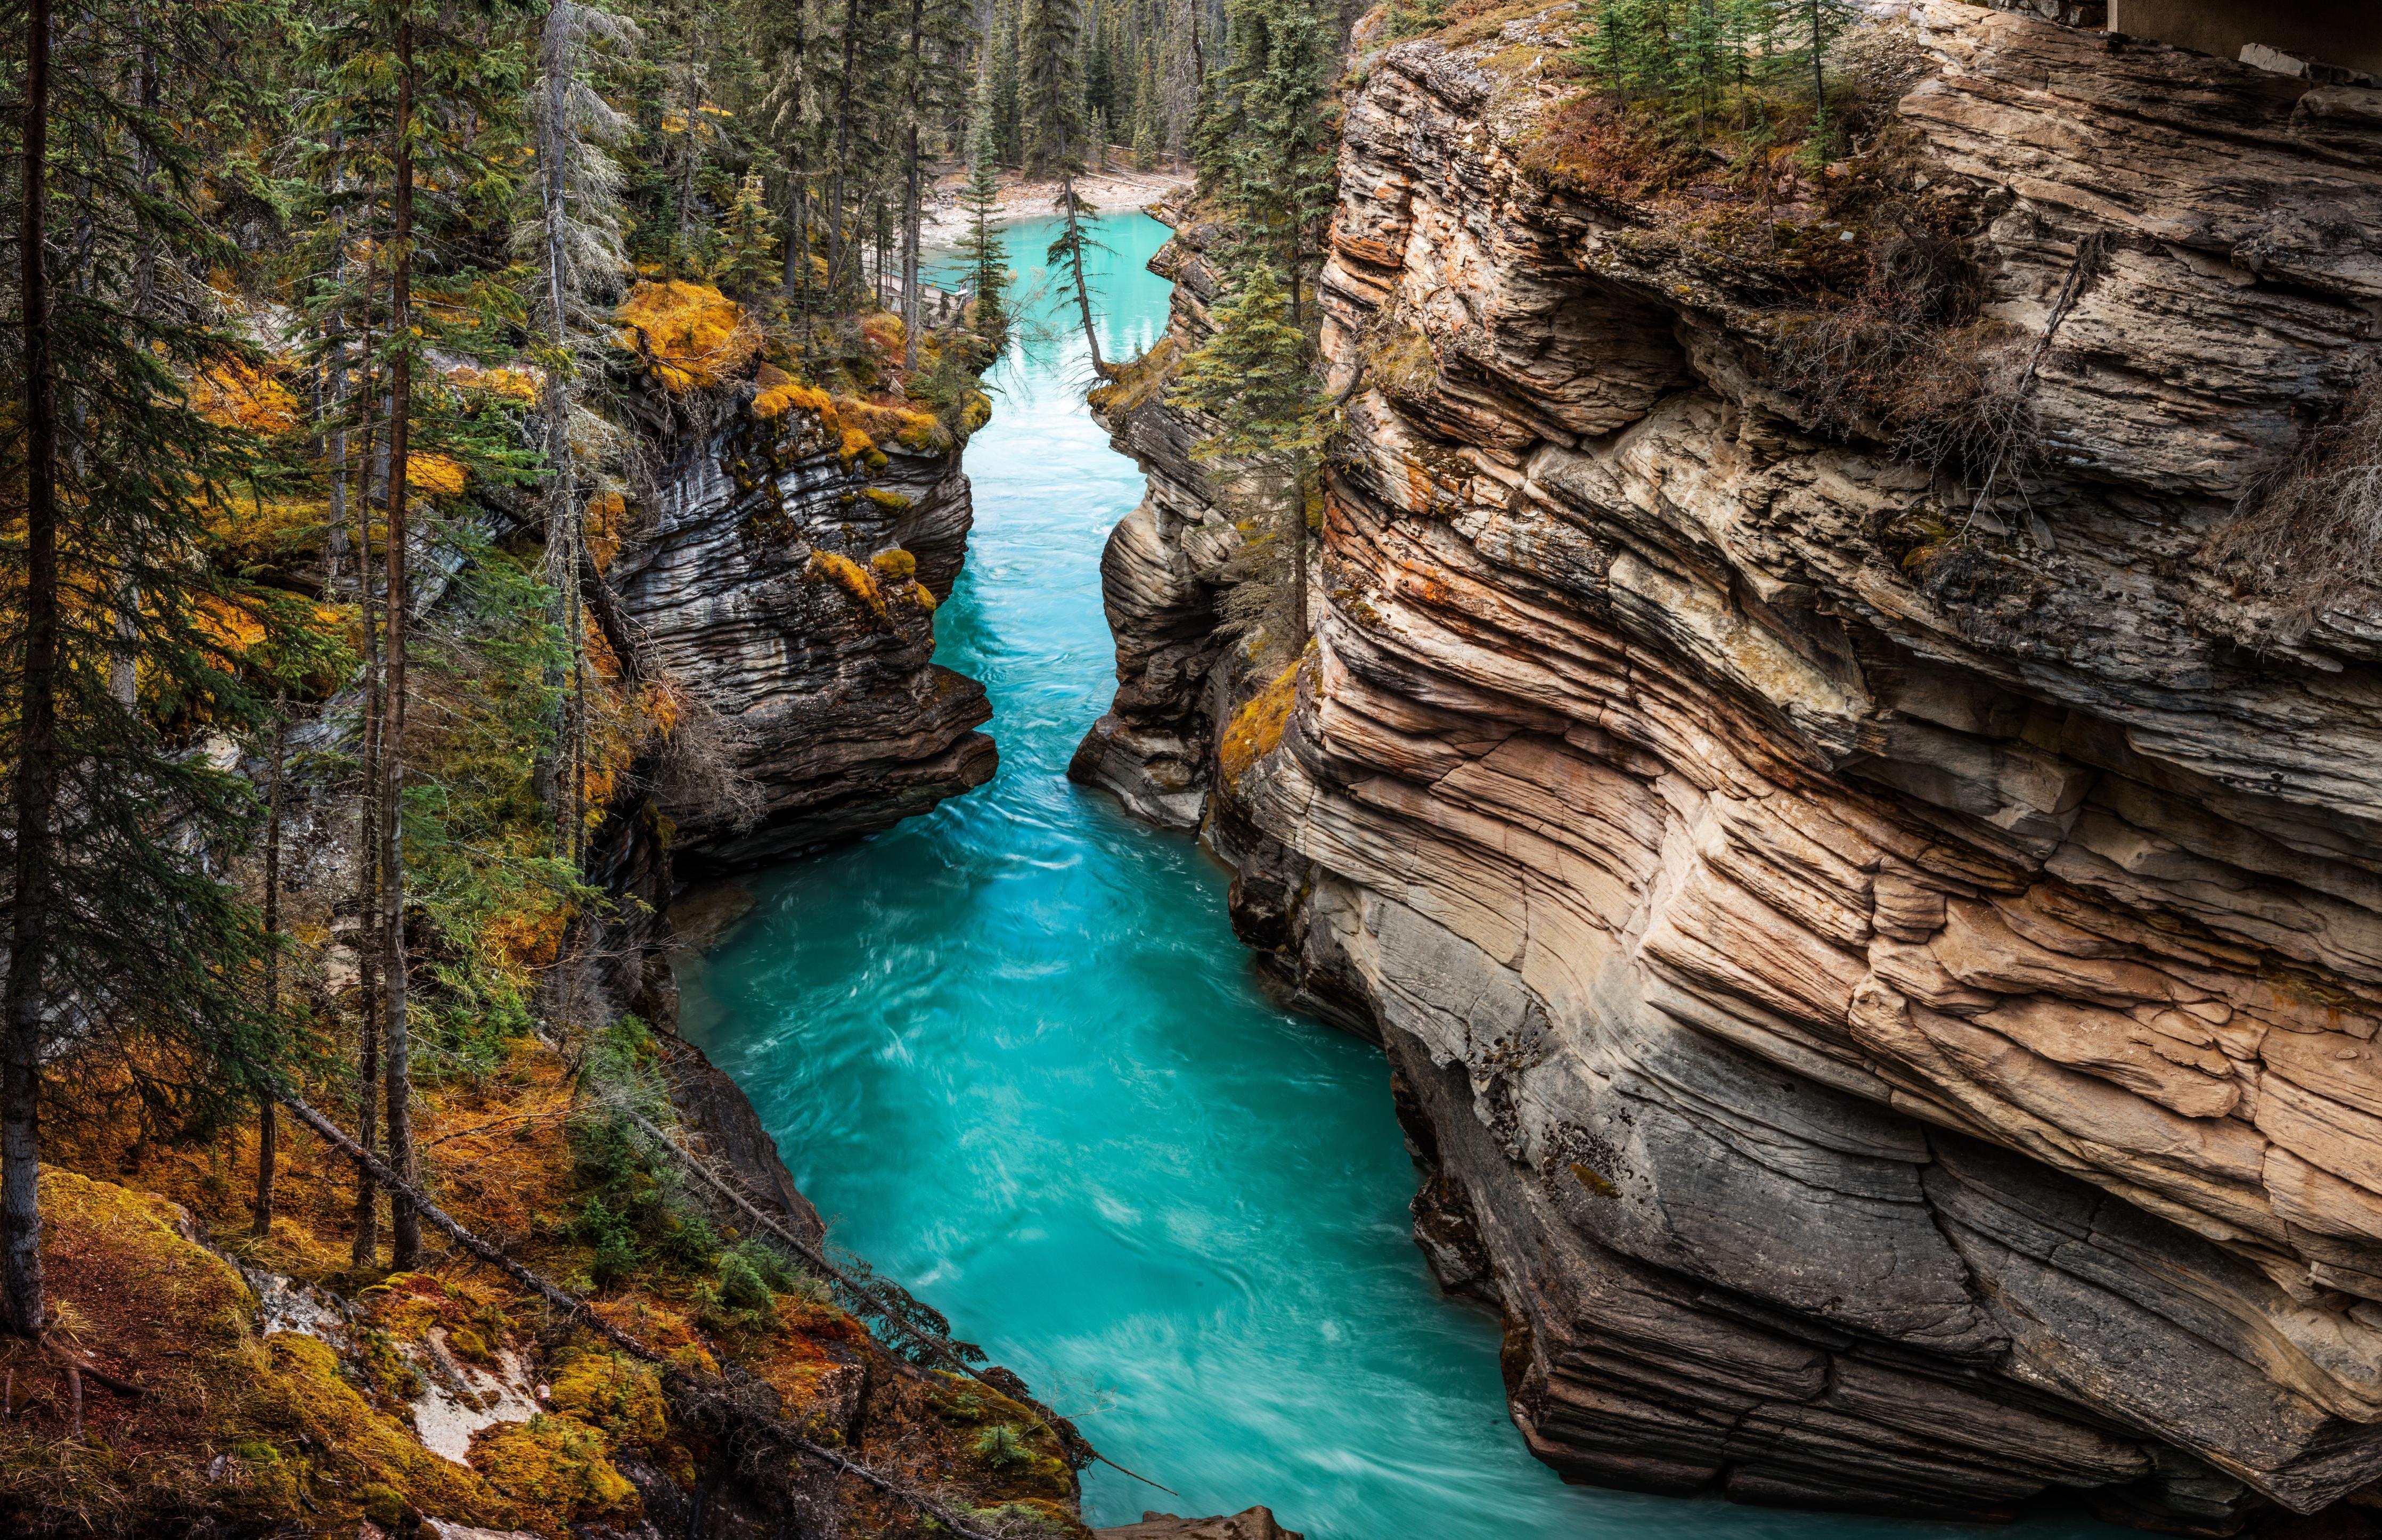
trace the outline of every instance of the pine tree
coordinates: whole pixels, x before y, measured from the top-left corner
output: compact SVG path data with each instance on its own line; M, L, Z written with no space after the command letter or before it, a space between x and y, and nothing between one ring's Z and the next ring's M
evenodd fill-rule
M1077 0L1020 0L1019 44L1019 102L1024 172L1030 179L1050 177L1068 178L1080 170L1084 134Z
M1814 116L1812 130L1807 144L1807 156L1814 165L1823 164L1832 157L1833 132L1828 116L1824 58L1843 33L1860 20L1863 11L1859 0L1791 0L1802 24L1814 96Z
M583 639L583 485L574 433L581 380L601 348L605 329L596 304L616 290L626 270L620 172L609 151L628 135L631 123L606 102L588 79L595 50L625 54L640 35L632 23L579 0L551 0L540 34L537 78L532 87L538 193L537 219L516 231L516 245L534 244L537 279L532 310L541 318L539 347L532 348L542 371L541 408L546 471L544 492L547 582L554 592L553 620L571 646L570 680L560 701L556 768L546 776L551 815L575 862L584 837L587 665Z
M1157 167L1161 136L1160 122L1160 95L1154 62L1144 64L1133 125L1134 166L1137 171L1149 172Z
M1006 342L1007 319L1003 298L1007 283L1006 249L992 222L997 214L999 191L997 133L987 90L978 109L973 137L971 178L960 200L968 212L969 226L957 244L972 296L973 326L990 352L997 354Z
M190 559L209 524L258 470L259 434L210 421L195 403L198 384L256 366L256 355L234 338L203 278L231 252L202 220L201 154L167 109L204 110L205 80L150 95L118 67L127 55L177 57L198 43L185 15L102 6L58 18L45 0L30 0L9 153L21 171L10 239L18 259L3 299L18 332L5 367L5 409L21 431L0 436L0 520L21 533L0 550L0 708L12 832L5 986L0 986L0 1306L16 1329L36 1336L48 1325L38 1185L43 1101L86 1094L64 1068L87 1054L153 1106L195 1117L251 1106L281 1053L278 1016L257 1008L254 988L268 946L256 915L177 830L245 843L256 802L246 784L189 753L160 725L195 715L235 729L263 721L265 706L239 678L219 625L235 615L280 633L296 628L296 606Z
M989 91L995 136L1002 165L1023 166L1025 162L1019 26L1023 0L994 0L994 31L991 43Z
M709 276L725 292L732 296L749 298L775 280L781 270L773 213L767 206L762 178L756 172L741 178L738 193L722 221L716 242L717 251Z
M1320 403L1313 344L1291 312L1286 294L1270 263L1257 260L1241 270L1233 298L1215 308L1213 332L1203 345L1186 355L1168 399L1197 413L1217 427L1197 447L1203 457L1255 460L1276 471L1287 486L1281 495L1280 534L1291 582L1291 634L1303 639L1307 631L1306 553L1308 488L1313 456L1322 443Z

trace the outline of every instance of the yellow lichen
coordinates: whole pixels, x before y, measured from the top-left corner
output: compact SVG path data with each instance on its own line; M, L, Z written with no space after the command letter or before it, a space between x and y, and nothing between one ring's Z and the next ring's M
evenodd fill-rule
M681 393L715 387L738 375L759 349L762 334L745 310L711 285L672 280L638 283L616 314L623 328L614 336L620 347L646 358L667 388Z
M607 1441L601 1432L571 1416L539 1413L525 1423L502 1423L478 1432L472 1442L472 1464L494 1489L522 1507L522 1516L543 1533L559 1536L568 1533L567 1526L606 1518L634 1521L643 1509L636 1490L608 1461Z
M583 516L584 536L590 558L599 573L607 572L621 544L622 525L627 507L624 496L617 491L605 491L589 499Z
M809 562L809 571L827 575L865 605L881 621L890 619L885 596L872 570L839 553L814 550Z
M300 404L296 397L267 372L236 361L205 367L191 383L190 404L211 422L268 435L287 431L298 422Z
M456 495L463 490L467 478L466 467L456 458L436 451L412 451L406 456L407 479L411 491L418 495Z
M1266 687L1243 705L1228 727L1218 752L1226 784L1234 785L1254 764L1278 746L1296 700L1300 664L1295 660Z
M892 513L907 511L913 505L913 500L906 495L889 489L872 487L866 489L864 495L870 501Z
M1162 336L1139 357L1120 366L1109 379L1087 392L1087 400L1096 413L1119 416L1161 396L1180 364L1182 349L1179 342L1171 333Z
M829 409L831 399L826 392L801 384L783 370L765 362L759 368L755 380L756 391L753 405L755 414L765 419L778 418L792 407L817 413L824 413Z
M911 552L897 546L876 552L871 558L871 566L883 581L897 583L906 583L915 581L916 559Z
M539 400L543 384L535 373L526 371L503 368L482 370L467 365L453 371L447 376L450 383L461 389L482 391L517 403L534 404Z
M589 1351L568 1357L554 1375L550 1401L556 1410L601 1431L616 1443L656 1446L667 1436L668 1406L654 1369L614 1353Z

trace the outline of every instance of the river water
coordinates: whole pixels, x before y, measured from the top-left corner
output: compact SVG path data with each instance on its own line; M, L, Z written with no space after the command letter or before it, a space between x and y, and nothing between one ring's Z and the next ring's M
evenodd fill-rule
M1170 1497L1096 1464L1085 1476L1086 1517L1096 1525L1132 1522L1146 1509L1200 1515L1265 1503L1311 1540L1506 1540L1669 1534L1705 1540L1915 1540L1973 1531L1771 1511L1565 1486L1525 1452L1504 1411L1493 1315L1440 1297L1407 1231L1414 1174L1392 1113L1385 1061L1368 1045L1270 1006L1226 922L1226 874L1183 836L1154 831L1062 777L1067 759L1114 686L1097 565L1107 532L1140 497L1141 477L1085 413L1083 339L1065 332L1017 348L995 373L996 414L966 450L977 518L965 571L939 617L939 660L988 686L1002 764L993 783L882 836L746 879L754 906L706 957L682 969L685 1028L748 1093L801 1187L831 1220L837 1240L950 1315L956 1330L1021 1374L1113 1460L1175 1489ZM1139 214L1102 217L1097 283L1106 356L1127 359L1162 334L1169 289L1143 268L1166 231ZM1033 287L1050 225L1011 226L1011 258ZM2118 1533L2055 1516L2020 1526L2029 1540Z

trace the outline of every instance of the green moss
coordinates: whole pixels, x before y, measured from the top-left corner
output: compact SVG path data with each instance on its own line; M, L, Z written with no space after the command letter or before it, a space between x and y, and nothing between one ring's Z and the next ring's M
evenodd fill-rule
M897 513L908 510L914 504L914 500L906 495L888 489L871 487L866 490L864 495L867 499L890 512Z
M494 1489L533 1513L548 1517L541 1527L559 1534L561 1526L608 1518L633 1520L643 1511L635 1488L608 1462L607 1440L599 1431L571 1416L539 1413L526 1423L500 1424L482 1431L473 1438L472 1461Z
M667 1436L668 1408L656 1370L615 1353L587 1351L566 1355L553 1375L550 1400L556 1411L601 1431L615 1444L656 1446Z
M269 1513L291 1513L308 1502L321 1509L336 1502L362 1512L366 1489L380 1488L394 1501L422 1513L481 1523L508 1522L510 1517L479 1476L427 1450L390 1417L374 1409L341 1374L338 1358L325 1342L299 1334L276 1333L246 1355L251 1385L233 1418L238 1431L225 1441L237 1448L270 1448L271 1459L242 1461L252 1508Z

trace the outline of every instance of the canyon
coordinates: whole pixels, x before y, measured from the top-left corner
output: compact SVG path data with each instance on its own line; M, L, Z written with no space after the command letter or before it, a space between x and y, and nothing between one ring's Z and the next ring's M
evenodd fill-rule
M1224 278L1195 207L1153 266L1175 282L1171 336L1094 399L1149 483L1102 562L1120 684L1070 772L1234 862L1234 923L1291 1003L1382 1044L1419 1175L1415 1232L1443 1285L1501 1309L1509 1410L1534 1454L1578 1481L1792 1506L1991 1519L2044 1492L2074 1493L2108 1518L2201 1534L2369 1500L2382 1468L2382 602L2354 582L2309 595L2225 556L2261 478L2358 387L2382 304L2382 92L2301 80L2106 31L1931 0L1899 22L1901 58L1869 143L1762 205L1763 251L1689 198L1632 188L1545 76L1561 19L1527 15L1459 40L1358 38L1320 306L1347 429L1327 469L1311 641L1266 659L1220 624L1233 557L1257 529L1232 472L1196 453L1210 428L1166 402L1168 371L1207 335ZM1808 271L1878 274L1955 251L1975 300L1943 369L1985 358L1967 409L2024 422L2020 493L1909 454L1872 412L1819 399L1790 365L1821 314L1781 275L1780 238Z

